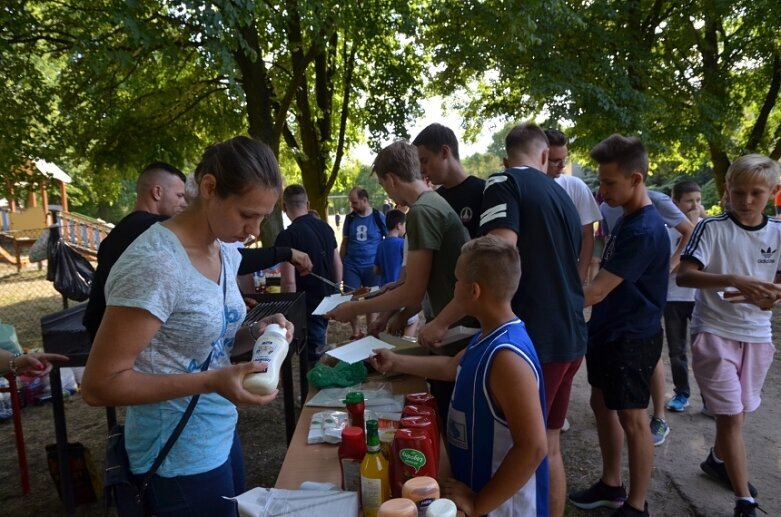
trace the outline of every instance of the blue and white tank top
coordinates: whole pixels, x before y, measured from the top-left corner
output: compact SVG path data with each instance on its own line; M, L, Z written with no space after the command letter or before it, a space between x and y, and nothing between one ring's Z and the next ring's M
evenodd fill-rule
M476 492L482 490L494 474L513 444L512 436L506 420L491 400L489 389L489 374L492 362L497 352L504 349L510 350L517 354L531 366L535 374L541 407L545 408L543 380L539 361L524 324L519 318L503 324L485 337L478 335L472 340L460 362L450 405L447 430L449 455L454 478L464 483ZM546 457L530 479L514 496L490 513L491 517L504 516L548 516L548 466Z

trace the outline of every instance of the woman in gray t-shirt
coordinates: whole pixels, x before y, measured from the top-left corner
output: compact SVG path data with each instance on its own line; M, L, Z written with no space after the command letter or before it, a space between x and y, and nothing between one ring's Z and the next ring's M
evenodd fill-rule
M241 383L246 375L266 368L258 363L231 365L230 356L248 349L270 321L286 324L290 340L293 326L278 314L248 328L240 329L246 310L235 279L241 257L235 247L223 245L257 235L262 218L271 212L278 199L282 182L275 156L266 145L242 136L208 147L195 173L199 195L181 214L153 226L132 243L113 267L106 284L107 310L94 341L83 379L83 396L90 405L128 406L125 429L126 446L133 475L144 477L184 413L192 395L201 394L187 425L153 478L147 492L148 509L158 515L192 513L208 515L229 515L235 512L233 502L222 499L244 492L243 458L235 430L237 417L235 404L266 405L278 394L259 396L246 391ZM208 371L200 371L211 354Z

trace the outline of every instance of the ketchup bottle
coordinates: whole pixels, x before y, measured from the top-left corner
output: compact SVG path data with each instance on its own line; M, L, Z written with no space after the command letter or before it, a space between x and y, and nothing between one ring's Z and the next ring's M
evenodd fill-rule
M342 433L342 437L338 453L342 476L342 489L346 491L351 491L360 493L361 488L360 483L360 469L361 463L367 451L363 427L345 427Z
M400 418L399 426L400 428L417 429L422 429L427 432L428 436L430 437L433 454L432 460L434 472L438 471L440 451L440 438L436 423L431 418L424 416L409 416Z
M364 430L364 411L365 409L364 396L362 392L349 392L346 396L346 409L348 413L348 422L350 426L359 427Z
M440 434L443 430L440 428L436 410L433 409L427 406L415 405L405 405L402 410L402 417L415 416L423 416L429 418L436 429L436 434ZM439 442L435 442L438 447Z
M393 443L391 448L390 475L391 490L393 497L401 497L402 489L405 482L414 477L427 476L436 479L437 475L433 459L433 450L429 435L424 429L414 428L401 428L396 431Z

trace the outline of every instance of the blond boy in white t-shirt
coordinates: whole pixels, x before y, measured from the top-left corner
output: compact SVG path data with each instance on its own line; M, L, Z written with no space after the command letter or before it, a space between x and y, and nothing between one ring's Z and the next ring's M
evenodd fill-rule
M703 471L731 488L736 496L735 517L751 517L756 515L756 490L748 481L747 456L743 433L746 414L759 408L762 386L775 354L771 331L771 309L781 298L779 267L781 263L781 221L764 214L768 203L780 188L781 168L777 161L756 154L740 157L730 167L726 176L726 190L730 205L729 211L724 215L703 220L698 225L683 254L677 280L679 286L698 288L692 320L692 365L694 374L709 410L716 416L716 434L714 446L701 467ZM736 291L744 300L739 302L728 294Z

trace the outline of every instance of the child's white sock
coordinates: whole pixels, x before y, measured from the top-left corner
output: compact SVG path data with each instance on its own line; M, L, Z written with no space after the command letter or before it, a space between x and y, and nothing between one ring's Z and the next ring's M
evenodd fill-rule
M715 449L713 449L711 450L714 461L718 464L720 464L724 463L724 461L716 455Z
M757 503L753 497L737 497L736 500L743 500L753 504Z

